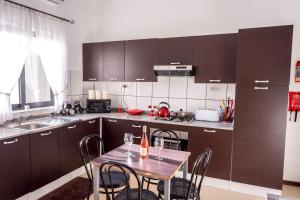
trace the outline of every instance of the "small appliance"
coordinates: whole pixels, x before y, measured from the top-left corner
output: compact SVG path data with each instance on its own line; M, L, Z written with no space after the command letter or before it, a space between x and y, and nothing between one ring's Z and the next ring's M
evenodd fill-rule
M168 103L164 102L160 102L158 106L158 116L161 118L168 118L170 117L170 113L169 108L170 110L170 105Z
M191 65L187 65L175 64L171 63L170 65L155 65L154 67L154 71L156 76L194 76L195 74L195 70L193 66Z
M87 99L87 105L86 109L87 113L107 113L111 112L111 99L105 99L93 100Z
M204 121L217 122L220 120L219 111L215 110L201 109L197 109L195 113L195 119L200 121Z

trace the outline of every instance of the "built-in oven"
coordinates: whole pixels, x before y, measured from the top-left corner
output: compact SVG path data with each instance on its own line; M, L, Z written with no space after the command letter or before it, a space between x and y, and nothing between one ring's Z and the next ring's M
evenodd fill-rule
M179 141L178 150L187 151L188 145L188 132L182 131L172 130L178 137ZM169 138L170 136L166 134L164 135L163 135L165 143L164 141L164 144L165 148L176 149L177 144L177 140L175 137ZM151 146L154 146L154 142L157 134L152 134L157 130L159 129L155 128L150 128L150 136Z

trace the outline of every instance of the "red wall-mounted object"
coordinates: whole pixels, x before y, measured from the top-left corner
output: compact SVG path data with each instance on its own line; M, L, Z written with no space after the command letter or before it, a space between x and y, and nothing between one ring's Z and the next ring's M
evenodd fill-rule
M289 111L300 111L300 92L289 92Z

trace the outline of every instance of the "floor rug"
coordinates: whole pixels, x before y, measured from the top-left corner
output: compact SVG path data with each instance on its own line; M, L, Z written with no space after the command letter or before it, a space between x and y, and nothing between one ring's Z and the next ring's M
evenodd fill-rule
M89 191L89 182L87 178L79 177L78 177L76 178L57 189L46 195L39 200L83 200L87 198L89 193L91 194L93 190Z

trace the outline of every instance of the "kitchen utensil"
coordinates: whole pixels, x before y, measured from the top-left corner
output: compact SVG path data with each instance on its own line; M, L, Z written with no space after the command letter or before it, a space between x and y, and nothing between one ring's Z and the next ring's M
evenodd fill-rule
M181 120L183 120L187 118L187 117L192 115L194 113L190 112L184 112L183 109L180 109L178 113L177 111L176 117Z
M143 114L143 110L139 109L128 109L127 112L129 115L142 115Z
M290 110L289 122L290 121L291 121L292 114L293 110Z
M164 102L160 102L158 106L159 109L158 112L159 117L163 118L167 118L170 117L170 113L169 108L170 110L170 105L168 103Z
M297 120L298 107L297 105L295 112L295 115L294 122L298 121Z
M81 113L82 113L84 109L83 109L79 100L75 100L74 103L74 109L75 113L78 113L76 114Z

